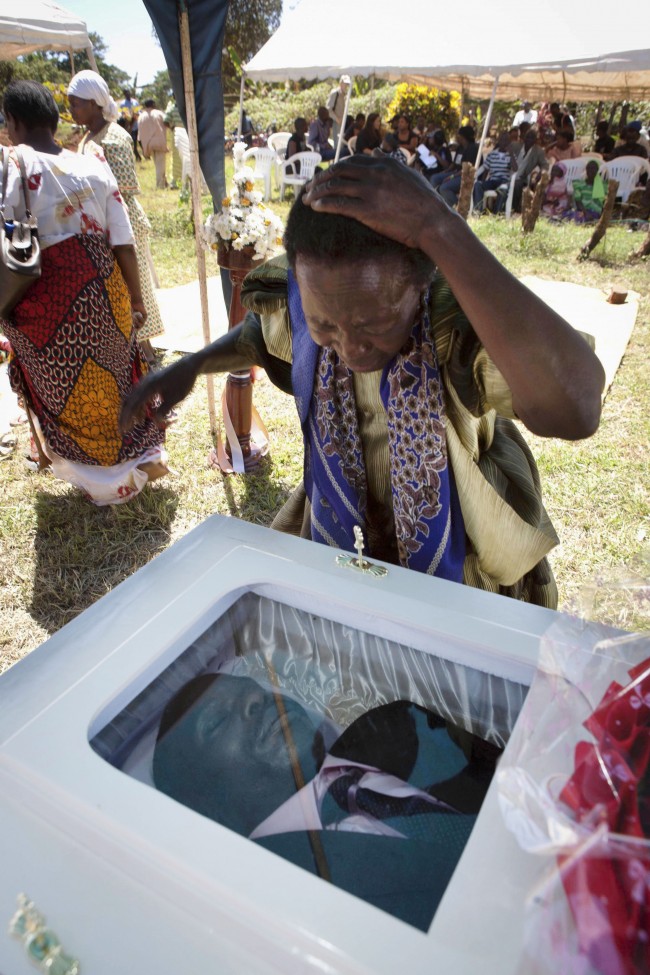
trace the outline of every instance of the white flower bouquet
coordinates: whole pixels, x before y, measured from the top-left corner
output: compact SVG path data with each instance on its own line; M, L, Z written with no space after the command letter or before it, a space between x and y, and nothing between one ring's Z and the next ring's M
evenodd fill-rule
M255 190L253 171L243 165L243 155L247 147L244 143L237 143L233 149L235 168L230 194L222 200L222 210L209 216L204 226L204 240L208 249L217 250L223 248L241 251L247 248L254 248L254 260L265 260L282 246L283 224L279 217L262 202L263 194Z

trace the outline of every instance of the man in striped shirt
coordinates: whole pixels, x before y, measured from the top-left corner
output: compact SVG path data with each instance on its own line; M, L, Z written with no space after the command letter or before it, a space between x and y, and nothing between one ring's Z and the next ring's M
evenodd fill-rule
M510 147L509 133L505 132L499 135L496 146L486 157L484 163L485 168L480 178L476 182L474 188L474 207L482 208L484 193L489 190L495 190L504 185L508 185L512 174L517 168L514 153ZM507 193L498 195L494 212L499 212L503 206Z

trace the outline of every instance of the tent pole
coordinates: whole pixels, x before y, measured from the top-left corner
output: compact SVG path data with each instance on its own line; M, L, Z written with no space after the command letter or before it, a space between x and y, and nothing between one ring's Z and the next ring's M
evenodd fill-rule
M181 0L179 7L179 24L184 88L190 155L191 173L191 192L195 237L195 241L204 344L208 345L211 341L208 301L205 255L200 236L203 219L200 197L202 181L198 151L198 137L188 11L185 0ZM207 375L208 410L211 433L214 439L217 434L213 375Z
M237 132L237 142L241 141L242 129L242 121L244 106L243 102L244 98L245 80L245 72L242 68L242 73L240 87L239 112Z
M489 131L496 94L499 77L498 74L495 78L489 104L488 109L482 131L478 150L476 166L479 167L481 162L483 148L485 140Z
M99 73L92 45L89 45L86 50L91 67L95 72Z
M334 162L338 162L341 150L345 128L345 122L347 118L348 110L352 88L352 83L349 84L347 90L342 123L339 130L338 138Z
M68 52L70 61L70 65L71 77L74 77L75 72L74 55L72 48Z
M476 159L476 172L480 168L484 144L490 127L492 113L494 105L499 77L497 74L495 78L488 108L480 139L479 147ZM470 216L473 210L473 196L470 206Z

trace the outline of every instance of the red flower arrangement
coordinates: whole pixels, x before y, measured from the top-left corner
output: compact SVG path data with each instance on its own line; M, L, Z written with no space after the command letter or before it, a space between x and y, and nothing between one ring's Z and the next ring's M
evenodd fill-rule
M558 857L562 881L576 925L581 949L595 968L606 975L636 975L650 971L650 658L629 670L630 682L624 686L614 682L608 688L599 705L583 724L595 739L595 743L579 742L575 750L575 769L559 796L578 823L603 836L588 852Z

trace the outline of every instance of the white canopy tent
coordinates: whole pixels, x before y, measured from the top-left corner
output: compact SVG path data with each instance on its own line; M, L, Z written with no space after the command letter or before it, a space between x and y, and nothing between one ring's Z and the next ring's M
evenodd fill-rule
M487 5L483 0L466 0L452 7L405 0L395 4L390 0L303 0L244 69L250 79L270 81L335 78L344 73L417 83L461 91L471 97L490 98L496 81L499 95L502 99L555 100L637 100L650 96L650 49L599 56L599 52L629 49L636 37L647 44L650 37L650 6L623 0L603 11L565 0L546 0L542 6L524 8L518 0L505 0Z
M73 51L85 49L92 67L96 70L96 64L85 22L63 8L45 0L0 0L0 60L12 60L18 56L41 50L69 52L73 65Z

